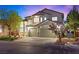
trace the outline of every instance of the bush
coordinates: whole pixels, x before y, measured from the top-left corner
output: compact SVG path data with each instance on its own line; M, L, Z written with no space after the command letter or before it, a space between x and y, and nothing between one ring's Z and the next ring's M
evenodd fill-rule
M2 36L1 35L0 40L7 41L12 41L16 39L15 37L7 36Z

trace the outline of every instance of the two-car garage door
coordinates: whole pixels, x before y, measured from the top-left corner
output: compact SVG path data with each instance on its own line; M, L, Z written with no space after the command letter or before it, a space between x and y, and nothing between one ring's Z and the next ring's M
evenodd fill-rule
M41 29L35 28L34 28L30 29L30 31L28 33L29 36L32 37L56 37L55 33L50 30L46 29L43 29L39 28Z

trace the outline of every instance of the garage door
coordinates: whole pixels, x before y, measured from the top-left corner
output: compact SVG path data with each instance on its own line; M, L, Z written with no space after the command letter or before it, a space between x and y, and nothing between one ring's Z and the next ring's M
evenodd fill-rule
M30 37L51 37L56 38L57 37L54 32L50 31L52 30L44 29L40 29L38 30L37 28L33 28L32 30L31 28L28 34Z
M30 29L29 34L30 37L37 37L38 35L37 29L33 28L34 29Z
M57 37L54 32L50 31L52 30L44 29L40 29L39 32L39 36L42 37L55 37L53 38Z

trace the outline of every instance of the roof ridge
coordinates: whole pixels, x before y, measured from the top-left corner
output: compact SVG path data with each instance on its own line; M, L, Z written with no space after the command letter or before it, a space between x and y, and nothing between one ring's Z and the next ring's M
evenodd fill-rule
M45 10L45 9L51 11L52 11L63 14L63 13L53 10L46 8L42 9Z
M43 11L46 10L47 10L58 13L63 14L63 13L53 10L46 8L43 9L39 11L34 14L32 15L34 15L40 12L47 13ZM48 12L47 14L49 14Z

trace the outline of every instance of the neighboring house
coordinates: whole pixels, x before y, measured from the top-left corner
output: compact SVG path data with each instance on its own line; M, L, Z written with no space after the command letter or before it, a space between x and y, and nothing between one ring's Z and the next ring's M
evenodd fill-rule
M23 35L31 37L56 37L55 33L50 30L49 29L49 25L53 23L56 24L54 23L64 25L64 14L56 11L45 8L45 9L42 10L30 16L26 17L24 21L23 20L23 25L21 29L23 30Z

